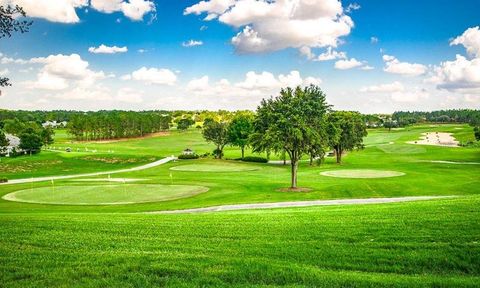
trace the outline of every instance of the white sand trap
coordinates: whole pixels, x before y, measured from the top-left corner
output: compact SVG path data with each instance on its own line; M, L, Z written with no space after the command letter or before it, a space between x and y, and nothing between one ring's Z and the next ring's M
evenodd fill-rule
M87 178L83 179L75 179L70 181L81 182L117 182L121 183L126 182L135 182L140 181L147 180L149 179L143 179L125 178Z
M405 175L405 173L401 172L385 170L381 170L359 169L344 169L340 170L334 170L321 172L320 175L331 177L346 178L379 178L396 177Z
M459 142L453 137L451 133L439 132L429 132L425 133L422 133L422 135L419 140L406 142L410 144L427 145L441 146L450 147L458 147Z

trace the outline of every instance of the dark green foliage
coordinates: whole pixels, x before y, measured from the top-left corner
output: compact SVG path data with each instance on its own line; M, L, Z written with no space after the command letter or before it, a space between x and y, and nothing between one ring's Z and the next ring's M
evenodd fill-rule
M5 147L9 145L9 142L7 138L6 137L5 133L1 130L0 131L0 151L2 147Z
M282 153L284 150L289 155L291 162L291 188L297 188L297 176L298 162L304 154L310 153L313 146L320 142L324 134L322 131L324 123L324 116L330 107L326 102L325 95L319 87L313 85L308 87L303 88L298 87L294 89L288 88L282 89L279 96L275 98L263 99L260 105L257 109L257 113L254 123L254 132L251 137L251 141L254 152L269 152Z
M183 131L187 130L188 128L194 124L196 122L189 118L182 118L184 119L180 119L177 124L177 129Z
M0 183L4 183L8 182L8 179L4 177L0 177Z
M415 123L428 122L451 123L468 123L474 126L480 121L480 110L466 109L451 109L449 110L443 110L428 112L422 112L418 111L408 112L399 111L394 113L392 116L393 120L397 121L401 127L403 126Z
M474 135L476 140L479 141L480 141L480 126L476 126L474 129Z
M268 159L264 158L265 157L253 156L247 156L239 159L240 160L246 162L266 163L268 163Z
M19 136L20 140L20 144L19 147L25 151L32 154L33 153L38 153L43 145L43 140L41 136L32 129L30 128L22 132Z
M337 163L341 163L341 158L344 151L348 151L357 148L363 148L363 139L367 134L366 126L360 113L356 112L342 111L336 111L329 114L327 118L327 122L339 131L339 136L330 139L330 145L335 151L337 159Z
M223 151L224 147L228 144L228 137L227 133L228 129L228 123L224 122L208 121L204 126L202 132L203 136L207 142L211 142L215 144L216 148L213 152L216 158L221 159L223 156Z
M186 160L189 159L198 159L199 157L199 155L195 154L182 154L178 156L178 159Z
M51 128L48 127L43 129L42 130L40 134L41 137L44 145L50 145L54 143L54 138L53 138L55 131Z
M89 112L78 114L72 114L67 125L68 132L77 140L95 140L140 137L152 133L168 130L171 117L159 112L145 111L141 112L125 111L117 111L107 111Z
M242 154L242 159L244 156L244 151L249 142L249 138L253 131L253 117L249 115L240 115L235 118L232 121L229 125L227 133L228 133L228 138L229 142L232 146L236 146L241 148Z

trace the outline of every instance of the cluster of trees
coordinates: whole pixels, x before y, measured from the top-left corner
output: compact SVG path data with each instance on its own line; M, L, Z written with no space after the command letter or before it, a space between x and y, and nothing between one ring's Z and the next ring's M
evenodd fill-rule
M8 119L4 124L3 129L0 129L0 154L5 154L7 148L10 144L6 136L6 133L19 137L20 141L19 147L21 150L30 154L37 153L41 151L42 146L47 145L53 144L54 140L54 130L48 127L45 128L35 122L31 121L25 123L21 122L16 119L14 120ZM21 151L12 151L13 156L16 154Z
M290 88L282 89L278 97L263 100L257 110L255 115L241 114L237 115L230 121L216 121L212 119L206 119L203 128L203 135L206 140L216 145L215 156L220 159L223 154L223 148L228 144L242 148L242 158L245 147L251 146L254 152L261 152L281 154L287 154L290 159L291 167L291 188L297 188L297 178L298 164L301 158L306 155L312 160L317 158L322 159L328 149L334 149L337 157L337 162L341 163L341 156L345 151L363 147L363 139L367 134L365 122L361 114L356 112L340 111L332 111L331 106L327 104L325 95L319 87L314 85L303 88L299 87L294 89Z
M70 117L67 127L68 133L78 140L96 140L141 137L147 134L168 130L171 119L170 115L153 111L132 112L134 111L114 111L108 111L88 112L80 114L76 114Z
M429 112L413 111L412 112L408 111L407 112L401 111L393 113L392 118L399 122L411 124L416 123L428 122L445 123L468 123L474 126L480 125L480 110L466 109L452 109L448 110L442 110Z

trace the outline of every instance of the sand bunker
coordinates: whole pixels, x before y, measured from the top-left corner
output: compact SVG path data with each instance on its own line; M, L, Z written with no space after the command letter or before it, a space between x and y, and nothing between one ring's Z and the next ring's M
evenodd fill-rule
M453 137L451 133L439 132L428 132L426 133L422 133L420 140L406 142L410 144L429 145L439 146L454 147L458 147L459 142Z
M347 178L382 178L402 176L406 174L402 172L383 170L358 169L343 169L341 170L337 170L325 171L320 173L321 175L330 177Z

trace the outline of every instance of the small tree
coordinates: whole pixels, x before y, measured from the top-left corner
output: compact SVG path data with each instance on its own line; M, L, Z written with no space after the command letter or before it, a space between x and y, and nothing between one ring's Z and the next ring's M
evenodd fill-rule
M360 113L356 112L340 111L329 113L327 120L330 125L334 125L331 129L337 130L338 136L330 138L330 144L333 148L336 155L337 163L341 163L342 155L345 151L351 150L355 148L363 148L363 137L367 136L366 126Z
M236 146L241 148L241 156L243 160L244 156L244 151L249 142L249 138L253 131L253 121L252 117L245 115L240 115L234 118L228 127L228 131L227 132L228 136L228 140L231 145Z
M42 137L38 134L32 129L27 129L22 133L20 135L20 143L19 147L30 154L39 152L42 146L43 146L43 142Z
M14 7L8 5L5 7L0 5L0 38L11 37L13 32L19 32L23 33L28 32L29 28L32 23L31 21L18 20L18 16L26 17L26 13L24 12L23 8L17 5ZM4 77L0 77L0 87L11 86L9 79Z
M208 121L204 126L202 132L204 139L209 142L213 142L216 146L214 153L216 158L221 159L223 155L223 150L226 144L228 144L228 134L227 136L228 124L225 122Z
M480 141L480 127L478 126L474 128L474 134L477 141Z
M297 188L297 178L298 164L303 154L309 153L312 145L320 141L322 134L319 129L322 125L325 113L328 111L330 106L326 102L325 95L319 87L313 85L303 89L299 87L295 89L288 88L280 90L280 94L277 98L263 99L257 110L257 114L254 123L254 132L251 138L253 150L256 152L272 151L278 153L286 152L290 158L291 164L291 188Z
M42 140L44 145L50 145L54 143L53 135L55 134L54 130L52 128L48 127L47 127L43 129L42 130L40 134L41 134Z
M189 127L195 123L192 119L186 118L182 118L184 119L180 119L177 124L177 129L183 131L187 130Z
M6 149L9 145L9 142L7 138L6 137L5 133L1 130L0 131L0 156L4 153L5 153Z

